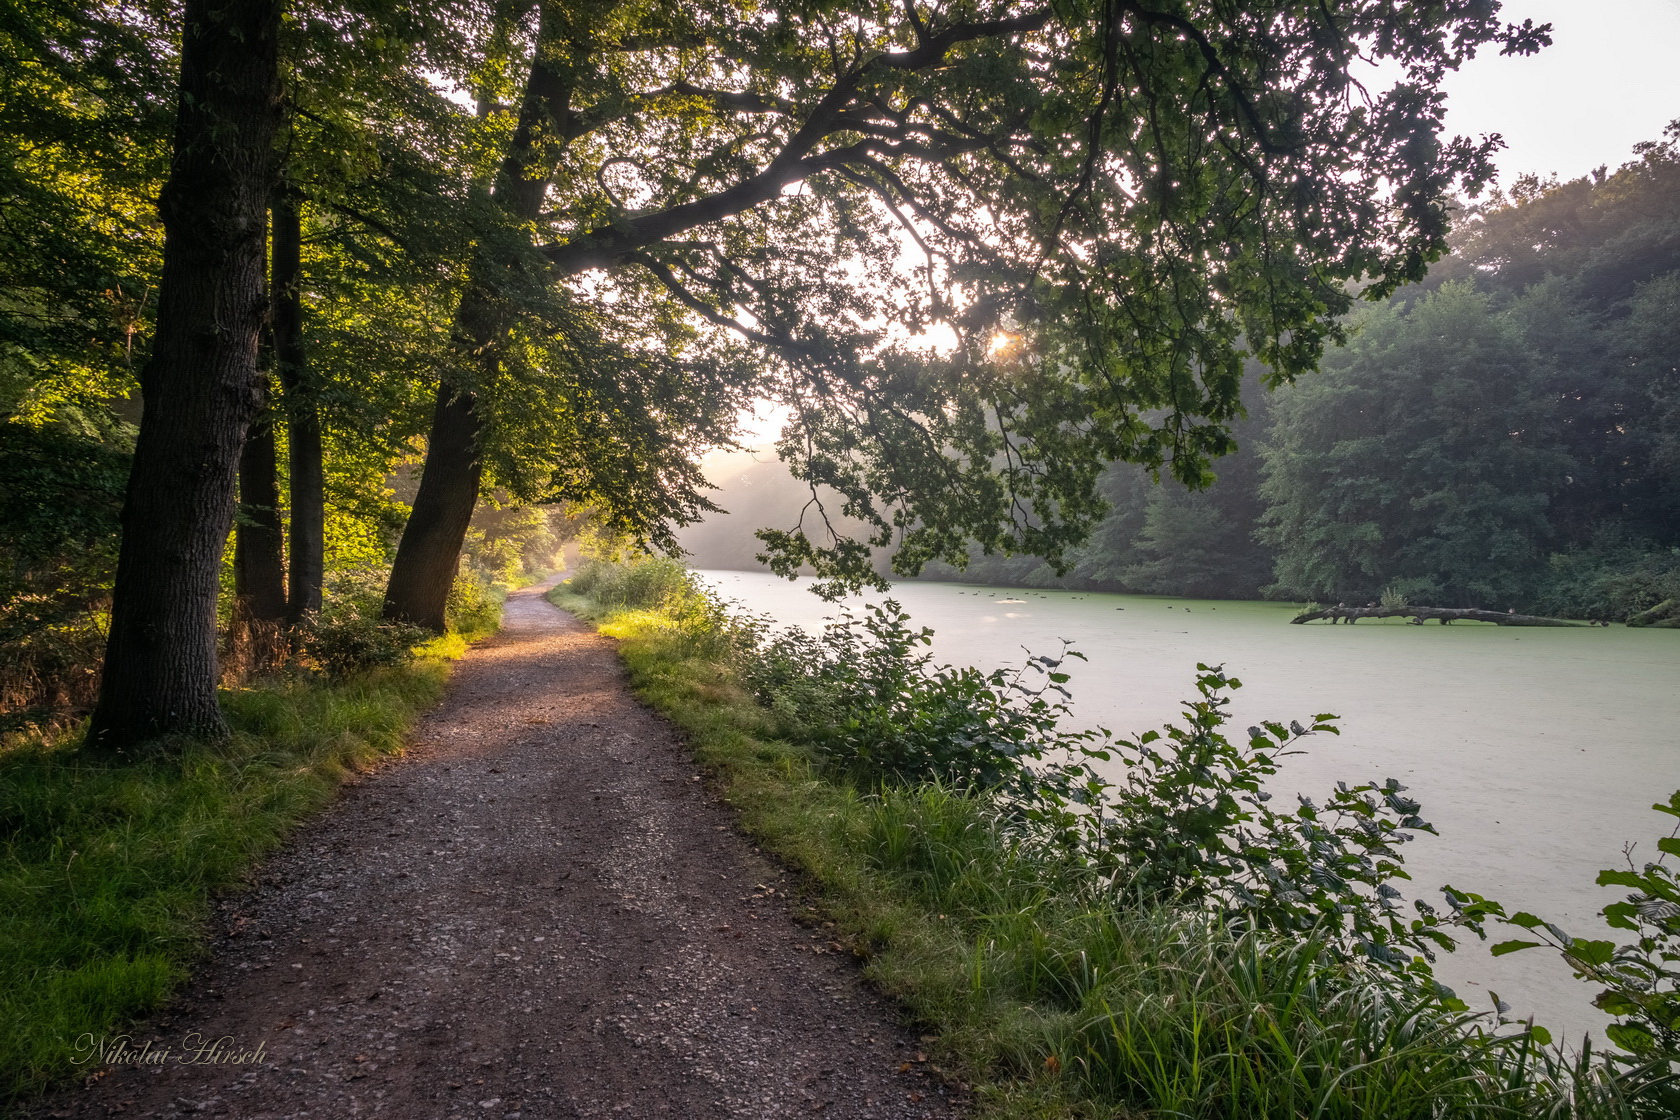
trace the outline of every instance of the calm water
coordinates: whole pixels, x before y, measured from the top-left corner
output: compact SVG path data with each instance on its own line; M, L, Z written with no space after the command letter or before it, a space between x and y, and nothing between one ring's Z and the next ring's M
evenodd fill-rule
M1061 638L1071 639L1089 662L1072 662L1074 705L1080 720L1129 734L1169 721L1192 690L1195 662L1222 663L1245 683L1233 705L1235 726L1337 712L1344 734L1306 740L1307 754L1289 760L1276 788L1319 796L1339 779L1399 778L1439 831L1404 848L1414 881L1410 894L1437 902L1444 882L1538 913L1574 934L1608 936L1596 914L1620 892L1593 885L1598 869L1619 865L1624 841L1637 840L1639 862L1655 858L1655 837L1674 821L1648 808L1680 787L1680 632L1621 628L1519 629L1473 624L1409 626L1400 622L1291 626L1291 605L905 583L892 592L918 624L933 627L938 659L990 667L1057 650ZM1478 1010L1494 990L1514 1009L1572 1037L1609 1021L1589 1003L1594 991L1543 949L1494 960L1472 936L1437 972ZM703 572L724 596L785 623L816 629L837 610L795 585L758 572Z

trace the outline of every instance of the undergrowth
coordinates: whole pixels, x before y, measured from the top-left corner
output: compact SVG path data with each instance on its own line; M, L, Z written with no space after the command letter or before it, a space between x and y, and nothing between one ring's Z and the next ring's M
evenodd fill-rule
M982 1117L1160 1117L1243 1120L1672 1117L1662 1065L1550 1048L1545 1032L1475 1014L1430 978L1427 955L1453 932L1503 915L1473 895L1448 897L1458 914L1442 918L1426 905L1403 921L1394 902L1397 833L1423 827L1416 805L1392 786L1344 787L1323 808L1306 801L1295 814L1272 812L1250 782L1311 727L1251 727L1247 746L1222 739L1216 681L1175 730L1111 744L1055 732L1060 658L1044 658L1034 681L932 667L913 653L913 631L877 617L877 645L770 636L763 622L733 616L674 562L590 566L550 596L618 640L636 692L679 725L756 842L803 874L813 903L864 960L867 974L925 1028L937 1067L972 1088ZM1063 780L1038 797L1044 774L1077 775L1080 755L1110 749L1144 765L1138 780L1092 790ZM1002 731L995 746L1024 763L977 765L981 725ZM1208 783L1219 786L1228 825L1208 830L1208 800L1191 796ZM916 729L967 736L960 749L921 745ZM1191 764L1224 777L1184 780L1173 759L1203 751ZM1065 748L1059 761L1023 745L1022 720L1031 736ZM1172 843L1184 825L1204 828L1197 852ZM981 714L969 725L945 708L967 697ZM1172 830L1149 823L1147 812L1178 814ZM1342 878L1370 864L1362 883Z

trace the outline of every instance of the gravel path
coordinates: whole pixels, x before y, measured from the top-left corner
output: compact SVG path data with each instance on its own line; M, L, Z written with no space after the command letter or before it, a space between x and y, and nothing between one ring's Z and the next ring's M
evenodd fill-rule
M258 887L222 902L213 954L169 1013L133 1036L132 1047L170 1048L161 1066L106 1065L90 1086L46 1102L45 1115L446 1118L651 1117L954 1117L892 1006L865 988L852 961L784 895L786 880L733 829L728 811L707 791L676 732L630 696L612 644L529 590L509 599L503 631L459 664L444 703L421 723L413 749L347 788L340 802L265 867ZM194 1035L223 1045L193 1056ZM261 1047L261 1061L208 1060L237 1058Z

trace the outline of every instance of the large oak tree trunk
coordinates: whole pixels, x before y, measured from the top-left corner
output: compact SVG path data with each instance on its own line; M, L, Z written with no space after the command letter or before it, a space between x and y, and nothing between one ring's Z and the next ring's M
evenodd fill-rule
M445 377L440 381L421 483L395 558L384 605L384 616L443 631L448 593L458 567L461 548L476 504L481 477L480 424L473 393ZM545 4L521 110L521 117L491 193L504 211L517 222L533 222L540 214L554 165L570 127L570 70L580 49L565 24L570 15L559 4ZM520 265L481 253L471 267L475 281L463 295L454 331L475 362L492 373L499 362L498 341L506 331L486 281L496 270Z
M265 231L280 103L277 58L280 0L185 0L178 115L171 174L158 203L166 238L154 346L140 378L145 406L122 515L123 531L100 695L90 726L88 744L117 753L164 734L220 735L227 731L217 700L216 610L222 557L233 515L235 472L246 431L258 407L257 351L265 307Z
M277 472L276 442L272 418L265 409L251 425L239 458L239 514L236 527L234 563L235 609L237 622L281 623L286 616L286 596L283 548L284 539Z
M290 492L288 617L293 622L321 608L324 573L324 532L325 498L322 433L317 400L309 380L303 338L303 313L301 287L301 221L296 198L281 191L273 205L272 289L275 356L283 387L287 422Z

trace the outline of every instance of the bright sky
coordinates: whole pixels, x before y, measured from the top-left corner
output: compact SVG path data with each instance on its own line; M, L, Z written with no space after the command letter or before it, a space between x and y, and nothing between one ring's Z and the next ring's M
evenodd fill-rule
M1580 177L1603 163L1613 169L1630 158L1633 143L1660 138L1664 125L1680 116L1680 0L1505 0L1500 16L1507 22L1553 23L1553 45L1532 57L1503 57L1489 50L1447 80L1449 134L1501 133L1509 147L1497 158L1503 186L1523 172L1556 173L1564 180Z

